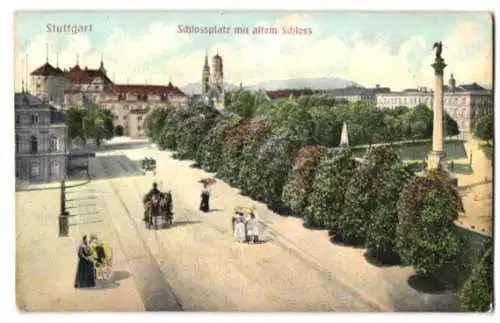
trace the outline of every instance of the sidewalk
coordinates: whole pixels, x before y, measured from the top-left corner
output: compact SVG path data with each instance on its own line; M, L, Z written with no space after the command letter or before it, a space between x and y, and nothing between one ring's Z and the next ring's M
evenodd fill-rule
M142 302L136 290L133 279L129 274L128 266L107 215L107 211L101 205L88 201L100 201L96 197L103 193L94 183L68 189L68 206L70 214L76 216L70 218L69 237L58 237L59 190L43 190L16 192L16 300L20 311L64 311L121 310L126 311L143 310ZM95 232L101 239L110 243L114 250L113 284L99 284L97 289L75 290L73 286L77 263L77 248L82 235Z

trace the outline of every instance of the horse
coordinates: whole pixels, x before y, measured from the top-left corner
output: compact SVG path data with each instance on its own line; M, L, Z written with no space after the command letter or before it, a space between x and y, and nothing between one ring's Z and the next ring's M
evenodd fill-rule
M157 228L158 230L158 218L160 215L160 196L153 196L148 200L146 201L144 207L145 205L144 220L146 221L146 225L149 230L154 224L156 230Z
M173 219L173 200L171 191L167 191L166 193L161 193L160 198L160 211L165 218L165 223L164 221L165 226L170 225L172 225Z
M154 225L155 229L158 229L158 216L163 218L164 227L172 224L173 220L173 208L172 195L170 191L164 193L160 193L159 196L155 196L148 200L145 204L145 217L144 215L148 230Z

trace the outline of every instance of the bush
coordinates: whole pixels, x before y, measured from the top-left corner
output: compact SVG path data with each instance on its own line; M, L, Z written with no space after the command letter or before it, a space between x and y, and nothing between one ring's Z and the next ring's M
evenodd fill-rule
M308 205L305 218L305 225L309 227L324 228L330 229L330 233L334 238L339 236L338 225L338 216L344 207L344 196L346 187L353 175L357 167L357 163L354 159L350 150L333 148L335 149L326 149L317 167L311 193L308 199Z
M222 162L222 150L225 139L229 131L240 124L242 118L234 117L224 117L220 116L214 121L215 125L210 130L200 144L196 157L196 162L206 170L212 172L216 172L221 166Z
M484 140L489 140L493 139L494 129L494 119L492 115L487 115L482 117L478 120L474 130L474 135L478 138Z
M238 182L242 191L248 194L252 191L251 185L255 182L254 178L260 166L258 165L256 156L260 148L271 133L271 127L269 127L267 120L262 116L251 118L247 124L249 135L246 139L243 146L239 162L239 169Z
M227 131L227 136L224 140L222 148L222 163L218 170L217 175L222 179L232 186L239 187L239 174L243 148L250 135L249 126L251 121L247 120L243 120L238 126Z
M491 239L486 243L484 250L485 249L471 274L457 293L457 300L462 311L467 312L484 312L488 311L492 302L493 294L493 257L492 242Z
M360 165L347 186L345 196L345 207L340 215L338 224L341 231L342 241L349 244L358 245L364 244L367 232L367 228L370 220L371 214L376 207L376 202L384 190L383 186L389 176L390 171L394 164L400 161L396 152L388 147L381 146L369 149Z
M372 211L368 225L365 244L371 256L377 259L383 263L394 263L399 261L395 247L396 239L396 230L398 223L397 201L404 187L414 175L409 166L403 164L399 162L391 167L385 181L379 189L379 194L376 199L375 203L375 207Z
M256 167L254 175L248 182L248 189L251 196L259 200L266 202L272 206L277 206L281 204L281 197L284 184L285 185L288 174L292 167L292 161L295 154L300 149L300 142L297 136L291 133L290 129L276 129L258 150L256 158Z
M402 191L397 206L399 219L397 229L396 245L400 255L405 262L414 266L417 275L434 275L447 266L455 263L464 242L456 232L454 222L458 217L458 211L462 205L456 186L450 183L448 175L444 171L438 170L431 170L423 177L417 176L413 177Z
M317 167L325 150L324 146L304 146L297 154L294 161L292 170L288 178L288 182L283 189L282 199L286 206L290 207L295 213L302 213L308 205L308 197L311 192Z
M184 129L184 133L183 136L179 137L177 141L177 153L179 158L186 159L195 159L200 145L203 139L207 135L209 131L215 124L215 118L211 117L206 117L203 115L197 115L182 121L179 128Z

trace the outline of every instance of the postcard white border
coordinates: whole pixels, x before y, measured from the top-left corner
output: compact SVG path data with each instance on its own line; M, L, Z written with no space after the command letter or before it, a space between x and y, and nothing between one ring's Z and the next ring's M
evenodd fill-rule
M151 322L161 322L179 320L206 322L215 321L219 323L239 321L263 322L280 320L288 322L301 321L315 322L320 321L328 322L349 320L391 322L410 322L451 320L458 322L492 320L493 315L433 314L428 314L424 317L414 314L390 314L378 315L356 314L234 314L229 315L219 314L190 314L174 315L130 314L21 314L17 312L15 301L15 250L14 175L14 166L13 87L13 14L14 10L37 9L74 9L112 10L123 9L210 9L240 10L244 9L301 10L437 10L459 11L464 10L484 11L496 9L498 2L485 0L464 0L446 1L424 0L413 1L367 0L337 0L329 3L324 0L309 0L305 1L289 0L258 0L246 1L210 0L208 5L205 1L185 0L176 2L155 0L126 1L90 0L75 2L56 0L37 1L33 0L18 0L10 2L4 1L1 12L1 38L4 42L1 64L3 75L1 82L1 135L0 144L2 155L0 171L3 213L0 226L2 240L1 285L1 312L5 322L20 321L55 322L107 322L116 320L122 322L136 322L141 319ZM495 240L495 259L498 259L498 242ZM495 275L495 288L498 284L499 276ZM497 123L500 113L496 113L495 119ZM498 221L495 221L495 233L498 226ZM495 209L498 210L498 205L495 199ZM498 265L494 267L497 275ZM495 190L498 185L495 180Z

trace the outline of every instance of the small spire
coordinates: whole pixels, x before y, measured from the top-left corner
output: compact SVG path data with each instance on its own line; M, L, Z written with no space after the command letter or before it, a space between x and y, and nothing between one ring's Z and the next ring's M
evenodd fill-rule
M76 65L79 65L79 55L77 52L76 57Z
M103 63L103 54L101 51L101 66Z
M219 51L218 46L216 50L217 55L219 55Z
M22 86L21 93L24 93L25 92L24 85L24 77L22 80Z
M56 67L59 68L59 51L56 55Z
M49 45L47 41L46 43L46 61L48 64L49 60Z

